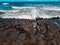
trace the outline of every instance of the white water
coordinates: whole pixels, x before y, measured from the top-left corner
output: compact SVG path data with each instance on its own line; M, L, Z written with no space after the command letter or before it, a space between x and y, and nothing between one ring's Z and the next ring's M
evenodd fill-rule
M5 12L5 14L0 15L0 17L5 18L14 18L27 19L36 19L36 17L49 18L55 17L59 16L60 18L60 7L41 7L43 8L39 7L41 8L35 7L18 7L12 6L13 10L0 10L0 12Z
M4 5L8 5L10 3L1 3Z

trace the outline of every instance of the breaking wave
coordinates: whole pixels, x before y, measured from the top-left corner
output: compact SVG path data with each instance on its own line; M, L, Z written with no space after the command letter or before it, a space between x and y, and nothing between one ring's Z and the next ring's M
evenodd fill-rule
M14 18L27 19L35 19L37 17L46 18L50 18L59 16L60 18L60 7L53 6L49 6L37 7L29 7L31 6L23 7L11 6L12 8L12 10L0 10L0 12L5 12L5 13L0 15L1 18Z
M8 5L10 3L2 3L2 5Z

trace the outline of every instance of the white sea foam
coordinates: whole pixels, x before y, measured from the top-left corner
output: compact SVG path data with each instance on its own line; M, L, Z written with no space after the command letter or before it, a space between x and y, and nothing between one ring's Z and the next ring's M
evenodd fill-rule
M1 3L4 5L8 5L10 3Z
M34 7L20 7L12 6L13 9L17 9L20 10L18 9L29 8L36 8Z
M1 15L3 16L0 17L5 18L14 18L27 19L36 19L36 17L49 18L55 17L59 16L60 18L60 7L41 7L43 8L39 7L40 8L36 7L20 7L12 6L13 10L0 10L1 11L6 13Z

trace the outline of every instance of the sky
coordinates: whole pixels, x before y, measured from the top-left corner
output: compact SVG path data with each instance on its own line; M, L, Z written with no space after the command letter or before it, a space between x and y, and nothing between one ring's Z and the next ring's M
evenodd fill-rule
M60 2L60 0L0 0L0 2L31 2L29 1L34 2Z

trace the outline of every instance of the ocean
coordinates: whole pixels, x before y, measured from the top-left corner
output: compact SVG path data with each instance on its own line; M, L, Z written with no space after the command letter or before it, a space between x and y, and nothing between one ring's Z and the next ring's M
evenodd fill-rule
M26 19L36 19L36 17L46 18L59 17L60 17L60 3L58 2L17 2L19 3L15 2L16 3L12 2L14 3L10 2L12 3L0 3L0 17L3 18L13 18ZM60 24L60 20L59 19L54 21L57 22L59 24Z
M60 3L58 2L17 2L13 3L15 2L11 2L9 3L0 3L0 10L12 10L12 7L10 6L22 7L29 7L27 6L32 7L42 7L50 6L54 7L52 6L59 7L60 7Z

